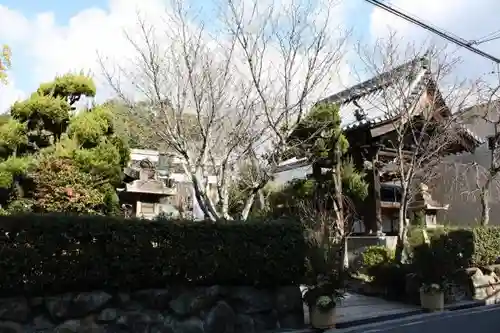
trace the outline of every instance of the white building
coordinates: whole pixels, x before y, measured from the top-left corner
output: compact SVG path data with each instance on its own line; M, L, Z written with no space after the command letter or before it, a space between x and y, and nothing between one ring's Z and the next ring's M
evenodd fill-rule
M131 153L129 165L124 172L128 181L125 188L120 193L120 197L129 210L131 215L151 219L162 213L175 217L182 215L199 219L203 219L203 214L200 209L196 199L191 181L184 171L182 160L173 154L161 153L155 150L141 149L131 149ZM216 177L212 175L207 177L210 189L209 195L216 195L215 187Z

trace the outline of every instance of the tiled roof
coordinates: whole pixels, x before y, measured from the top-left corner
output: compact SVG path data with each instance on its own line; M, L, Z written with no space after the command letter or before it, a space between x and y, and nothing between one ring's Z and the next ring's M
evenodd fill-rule
M318 103L324 102L333 103L340 105L340 112L342 119L342 126L343 130L349 130L364 126L372 126L382 122L397 118L400 114L397 110L402 108L407 109L412 105L416 103L432 79L426 56L413 60L366 81L321 100ZM485 142L485 140L472 132L466 125L460 125L464 133L479 144ZM364 114L364 119L358 120L355 115L357 110L362 110Z
M342 125L344 130L352 129L369 124L374 124L397 117L398 113L397 110L400 103L406 103L406 107L414 103L423 92L430 76L429 70L423 58L417 58L394 69L384 73L364 82L328 97L319 102L335 103L340 105L340 111L343 121ZM355 119L355 112L360 109L363 110L366 117L362 120Z

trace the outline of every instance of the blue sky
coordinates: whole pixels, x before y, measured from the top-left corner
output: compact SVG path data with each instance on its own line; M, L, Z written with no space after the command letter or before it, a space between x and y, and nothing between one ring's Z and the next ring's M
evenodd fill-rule
M7 87L0 87L0 108L5 108L7 103L31 92L41 82L68 71L89 68L94 72L97 68L93 59L97 49L112 52L119 57L121 44L117 41L121 36L116 27L122 24L129 24L133 17L129 16L132 3L140 7L144 6L156 11L162 0L0 0L0 44L7 43L12 47L13 55L12 84ZM392 3L421 18L466 38L473 39L499 29L497 14L500 10L500 0L478 0L474 2L467 0L391 0ZM364 44L368 44L377 38L385 36L388 28L395 30L408 41L419 43L430 38L428 33L397 20L392 16L376 10L363 0L342 0L342 13L337 19L339 24L353 29L353 41L362 39ZM455 52L464 58L464 62L459 71L464 77L472 79L491 70L491 63L463 51ZM215 0L192 0L197 7L203 4L204 10L201 14L209 16ZM500 42L496 41L483 46L488 51L500 56ZM126 6L129 11L122 11Z
M5 7L12 11L16 11L21 14L29 21L34 21L41 13L50 13L54 21L54 25L61 28L67 27L70 23L72 18L91 8L98 8L108 12L110 11L110 1L106 0L74 0L70 1L56 0L1 0L0 5ZM39 83L38 77L33 75L33 64L36 64L38 59L34 58L29 49L29 45L27 46L14 41L9 43L13 50L13 68L10 75L15 79L16 88L26 92L35 89ZM348 14L344 17L336 18L341 24L349 20L349 24L355 26L357 35L363 35L368 29L369 16L372 9L369 5L365 4L360 0L355 0L346 6ZM210 23L210 16L216 6L214 1L194 0L192 4L194 8L204 8L200 12L203 19ZM349 19L345 20L348 15ZM49 44L46 48L50 48Z
M30 18L34 18L38 13L45 12L54 12L57 24L62 25L67 24L69 19L80 11L90 7L94 7L106 8L108 4L108 0L73 0L69 1L61 0L1 0L0 4L9 8L17 10L23 13Z

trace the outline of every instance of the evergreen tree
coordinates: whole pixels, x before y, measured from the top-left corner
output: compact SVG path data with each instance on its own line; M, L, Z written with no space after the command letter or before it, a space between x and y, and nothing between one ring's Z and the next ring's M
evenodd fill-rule
M10 108L10 116L0 123L0 198L4 213L12 213L20 211L86 213L95 214L106 214L115 213L118 208L118 201L115 189L121 182L123 169L128 161L129 153L127 142L122 136L116 134L113 113L105 106L97 106L77 112L74 104L84 97L95 97L96 89L93 81L90 77L80 74L66 74L50 82L41 84L38 90L27 99L16 103Z

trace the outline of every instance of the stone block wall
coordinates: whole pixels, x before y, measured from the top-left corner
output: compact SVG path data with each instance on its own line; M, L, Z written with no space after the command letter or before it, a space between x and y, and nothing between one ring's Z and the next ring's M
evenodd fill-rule
M299 286L282 287L275 290L266 290L243 286L239 287L209 286L211 287L150 289L127 293L112 293L101 291L66 294L32 298L21 297L0 299L0 332L18 333L25 332L77 332L100 333L123 332L146 333L249 333L277 329L289 329L302 328L304 324L303 306Z
M500 303L500 279L495 272L495 270L483 268L483 270L477 268L472 271L468 272L471 274L472 294L474 300L478 300L485 301L486 304L493 304Z

